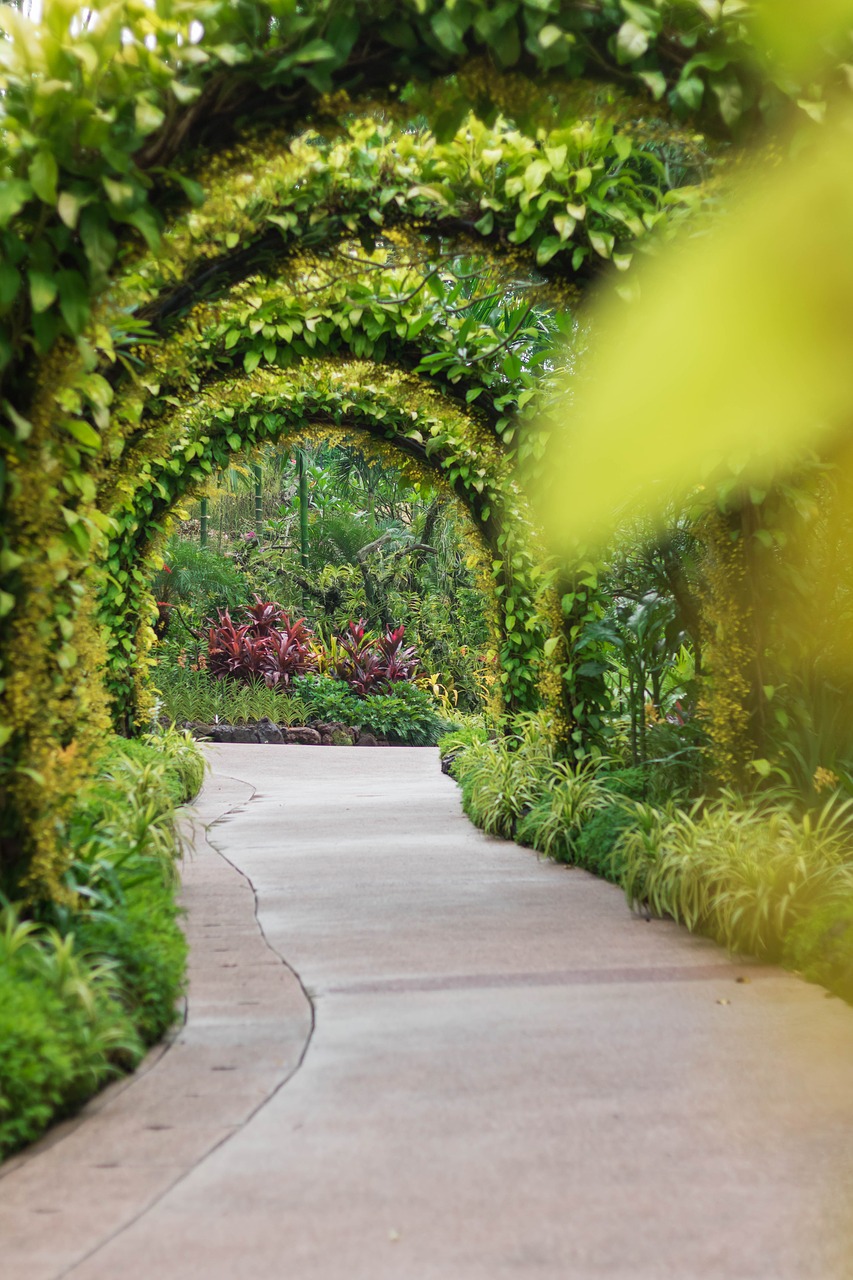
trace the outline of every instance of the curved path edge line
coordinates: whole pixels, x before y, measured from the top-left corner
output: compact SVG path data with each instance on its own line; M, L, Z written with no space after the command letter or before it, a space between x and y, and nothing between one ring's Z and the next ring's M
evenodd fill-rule
M299 976L270 943L259 921L257 895L251 881L215 844L211 829L240 811L253 800L256 788L242 779L219 776L207 782L196 803L201 812L188 813L182 894L189 942L189 990L182 1021L162 1044L154 1047L135 1073L111 1084L92 1099L77 1116L60 1124L31 1148L12 1158L0 1179L0 1280L62 1280L131 1226L240 1129L293 1077L304 1061L314 1030L314 1006Z

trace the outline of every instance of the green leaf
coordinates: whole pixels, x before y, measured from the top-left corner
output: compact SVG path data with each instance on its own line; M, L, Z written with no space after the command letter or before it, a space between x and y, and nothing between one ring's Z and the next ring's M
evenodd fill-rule
M62 270L57 273L56 280L59 292L60 311L68 327L75 336L81 334L86 325L89 317L89 295L86 282L79 272L72 270Z
M431 20L432 30L440 44L447 52L460 56L466 52L465 44L457 30L449 11L443 8L434 14Z
M33 190L40 200L52 206L56 204L57 196L58 167L54 155L48 151L39 151L29 166L29 177Z
M205 192L203 186L199 183L179 173L173 173L175 179L181 187L193 207L199 207L204 203L205 197Z
M494 214L492 210L488 210L474 225L475 229L482 235L487 236L491 234L494 226Z
M174 95L178 102L182 105L186 105L198 98L202 89L198 86L186 84L174 79L171 83L171 88Z
M20 179L13 179L0 184L0 227L5 227L32 196L33 190L29 183Z
M143 236L148 246L152 251L157 252L160 247L160 228L156 216L150 208L139 208L139 209L123 214L121 220L136 228Z
M640 80L644 82L650 90L655 101L660 101L666 92L667 84L665 75L661 71L654 70L652 71L641 71L637 73Z
M675 88L674 92L691 111L696 111L701 106L704 94L704 82L696 76L681 77Z
M590 243L595 251L603 258L609 258L612 254L615 242L615 237L609 233L590 231L588 234Z
M79 198L71 192L64 191L58 196L57 207L60 218L64 224L72 230L76 228L81 206Z
M158 128L163 122L165 118L163 111L147 100L143 98L137 101L135 108L135 121L137 130L143 134L149 134Z
M743 89L737 76L732 70L710 74L709 79L712 90L717 98L721 117L729 127L737 123L743 112Z
M617 60L623 64L634 60L640 57L647 51L650 41L650 34L648 30L633 20L628 20L622 24L618 32L616 44Z
M29 271L28 276L31 300L34 312L38 314L48 309L52 304L57 296L58 288L57 283L53 276L38 271Z
M101 448L101 436L87 423L80 419L68 419L63 423L66 429L72 437L85 447L96 450Z
M2 401L2 407L13 426L16 440L23 442L27 440L32 433L33 428L31 423L20 414L8 400Z
M217 58L228 66L233 66L247 61L249 57L248 51L230 43L222 43L208 50L212 56Z
M542 49L547 49L562 39L564 34L561 28L551 23L542 27L538 34L538 40L539 44Z
M136 189L133 183L117 180L108 176L103 175L101 181L110 203L118 207L129 205L133 200L136 194Z
M545 179L551 173L551 166L546 159L538 159L531 162L527 167L524 174L524 186L527 193L531 194L540 189Z
M514 17L505 23L489 38L488 42L502 68L507 68L516 64L521 54L521 44L516 21Z
M18 270L8 262L0 262L0 306L8 306L16 296L21 283L21 277Z
M253 372L257 367L260 361L261 353L256 350L250 350L245 353L243 364L245 371L249 373Z
M536 256L537 265L542 266L546 265L563 247L563 243L560 237L556 236L546 236L540 243L537 249Z
M109 225L108 217L103 207L94 206L84 209L80 221L80 235L92 273L93 280L100 281L106 276L113 261L117 246L116 238Z

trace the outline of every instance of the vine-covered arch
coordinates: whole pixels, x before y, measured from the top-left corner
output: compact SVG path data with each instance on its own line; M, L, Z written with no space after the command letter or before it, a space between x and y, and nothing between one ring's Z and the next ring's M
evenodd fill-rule
M492 593L504 701L509 709L532 709L543 697L557 716L561 713L560 682L548 679L543 658L548 638L560 639L561 614L543 554L537 558L535 526L508 463L491 434L412 373L364 362L325 358L306 361L285 372L270 367L212 383L168 414L157 430L164 451L159 452L146 440L144 458L137 454L116 489L122 500L110 513L116 527L107 552L108 579L101 592L101 613L109 625L109 687L118 718L129 722L138 716L140 658L149 640L146 578L138 574L139 563L156 543L172 510L191 492L201 492L213 471L227 466L234 453L274 440L293 447L320 428L367 438L388 457L413 462L447 486L467 510L484 554L481 581Z
M110 717L110 694L124 716L133 705L146 622L144 558L153 534L181 495L236 449L316 423L338 425L343 417L438 469L471 511L491 552L494 590L503 616L502 662L510 704L528 707L537 688L567 713L566 731L593 723L596 691L571 654L585 589L566 590L539 549L513 472L522 444L532 452L529 422L543 354L585 287L603 271L628 272L635 248L691 202L677 188L703 178L708 149L646 93L661 97L655 40L631 91L575 77L622 30L622 17L578 22L576 7L521 0L498 26L432 0L380 22L354 1L350 19L384 49L392 26L402 42L361 100L347 70L350 46L326 29L314 47L297 31L279 76L299 91L263 102L240 70L222 70L210 121L233 89L245 115L217 138L194 101L171 136L151 137L127 164L90 178L35 166L38 199L53 193L57 220L31 292L29 343L42 356L32 377L15 326L4 348L9 444L0 610L4 618L5 849L22 859L37 894L57 890L65 815ZM402 28L429 46L431 73L459 72L431 86L410 84L414 64ZM338 401L330 382L360 359L372 365ZM145 192L151 166L178 165L162 175L160 204ZM470 52L486 48L502 67L522 59L522 71L504 75ZM38 274L55 250L61 264L53 292ZM158 88L148 87L136 122L155 119ZM527 76L544 68L554 74L546 87ZM499 294L512 301L499 315L489 304ZM0 277L0 308L14 281ZM183 73L191 99L195 72Z

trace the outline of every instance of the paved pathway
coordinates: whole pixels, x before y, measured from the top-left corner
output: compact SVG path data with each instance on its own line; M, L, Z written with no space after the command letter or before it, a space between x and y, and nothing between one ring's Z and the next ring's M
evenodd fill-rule
M853 1010L786 973L729 961L723 952L669 924L637 920L613 887L475 831L462 817L454 784L439 774L435 751L235 746L212 749L216 773L202 800L205 815L227 814L200 844L186 881L195 959L187 1023L168 1052L0 1177L0 1278L7 1280L428 1280L618 1280L826 1280L853 1276ZM254 887L261 935L252 918L246 880Z

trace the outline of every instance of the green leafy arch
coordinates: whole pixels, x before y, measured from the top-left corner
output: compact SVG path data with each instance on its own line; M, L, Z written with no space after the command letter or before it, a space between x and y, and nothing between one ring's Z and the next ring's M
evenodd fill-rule
M86 156L67 157L62 122L54 109L6 165L14 177L0 223L10 268L0 275L0 362L7 425L4 540L0 552L3 677L3 853L24 863L34 894L57 892L65 814L109 722L110 692L131 710L130 673L143 654L138 629L150 535L180 495L233 446L250 447L260 434L248 396L270 397L275 431L296 432L299 397L317 389L295 386L313 358L380 362L435 408L436 431L417 442L386 384L363 423L397 449L423 448L476 516L496 566L494 588L504 616L504 672L514 705L527 705L540 676L513 665L514 636L532 636L552 680L545 696L583 717L595 703L580 690L569 660L577 619L559 620L544 558L528 540L529 518L511 476L538 378L488 316L475 318L446 257L480 256L508 287L525 278L553 314L566 312L602 270L627 271L635 248L691 204L679 187L704 175L708 149L648 97L678 92L682 74L657 60L670 38L649 8L648 40L632 74L618 70L628 56L623 15L607 4L591 17L584 6L517 0L498 21L486 5L448 5L436 0L384 10L351 0L291 25L290 6L212 5L203 49L195 56L179 19L153 18L157 39L132 72L125 63L122 28L111 22L93 37L115 68L99 118L83 105ZM381 298L381 288L350 296L287 302L288 283L354 245L369 260L383 253L386 286L404 253L416 278L408 301ZM42 39L26 55L59 85L78 81L65 9L56 1ZM260 281L275 312L275 343L265 331L272 317L240 315ZM700 22L677 27L686 48L728 43ZM431 75L457 74L430 87L408 83L424 41ZM312 400L308 417L332 425L341 406ZM589 63L611 68L610 83L573 80ZM210 435L192 415L228 412ZM352 101L347 93L378 85L377 97ZM23 119L13 73L7 103ZM554 72L545 92L527 76ZM235 102L240 104L242 137L230 125ZM39 128L50 142L28 156ZM268 383L290 387L286 406ZM561 595L585 607L582 591ZM403 77L405 92L386 88Z
M163 531L171 510L191 491L201 491L213 470L227 466L233 454L272 440L294 445L320 429L368 439L388 457L407 459L438 476L466 507L484 553L482 582L494 595L504 701L510 709L532 708L543 695L557 715L562 711L559 681L549 680L543 655L549 636L560 637L560 609L543 555L537 558L535 527L506 458L489 431L419 377L393 367L326 357L303 362L286 372L269 367L210 383L191 400L183 402L158 425L159 450L146 439L143 457L137 453L115 491L128 494L127 476L135 477L131 493L110 514L117 528L107 551L108 580L101 594L101 615L109 625L109 689L119 717L126 722L139 714L139 671L149 634L139 618L146 618L146 581L137 568Z

